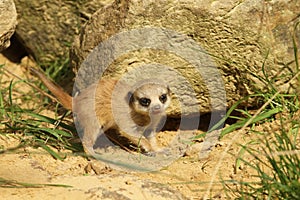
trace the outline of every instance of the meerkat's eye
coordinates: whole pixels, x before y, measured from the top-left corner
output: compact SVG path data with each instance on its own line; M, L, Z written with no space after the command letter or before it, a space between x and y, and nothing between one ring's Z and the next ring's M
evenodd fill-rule
M143 107L148 107L150 105L151 101L150 99L146 98L140 98L139 101L140 105L145 106Z
M159 98L159 100L163 103L165 103L167 100L167 94L162 94Z

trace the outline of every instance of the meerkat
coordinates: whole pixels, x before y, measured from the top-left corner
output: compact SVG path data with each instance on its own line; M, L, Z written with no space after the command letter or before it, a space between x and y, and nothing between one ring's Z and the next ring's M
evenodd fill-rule
M127 138L132 144L140 149L144 154L160 152L162 150L158 146L156 140L156 135L159 127L166 115L166 110L170 104L171 100L169 86L165 84L154 81L147 82L139 84L135 87L131 87L126 84L110 79L101 79L97 84L93 84L85 89L81 90L78 95L72 97L59 86L48 78L39 70L31 68L31 70L43 83L65 108L73 112L75 123L79 124L82 129L81 137L85 153L91 155L95 154L93 147L99 135L105 134L109 137L109 130L115 130L123 137Z

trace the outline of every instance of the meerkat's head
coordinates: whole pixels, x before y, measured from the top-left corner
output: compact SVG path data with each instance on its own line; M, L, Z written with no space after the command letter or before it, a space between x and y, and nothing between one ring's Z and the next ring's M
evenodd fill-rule
M153 116L158 115L162 115L166 112L165 111L170 104L171 100L170 95L170 90L168 86L163 84L157 83L152 83L146 83L140 86L133 91L129 92L128 97L129 95L129 103L132 109L136 112L141 114Z

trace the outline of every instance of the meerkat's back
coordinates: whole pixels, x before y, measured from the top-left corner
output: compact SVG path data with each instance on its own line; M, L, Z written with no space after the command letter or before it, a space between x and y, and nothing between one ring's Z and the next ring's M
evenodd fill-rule
M82 119L94 114L98 120L101 128L105 131L110 128L116 128L113 114L112 113L112 93L114 89L117 82L116 80L108 79L101 79L98 84L94 84L85 89L77 96L73 98L73 111L77 116L80 115ZM82 126L87 126L90 124L82 124ZM88 121L85 123L89 123Z

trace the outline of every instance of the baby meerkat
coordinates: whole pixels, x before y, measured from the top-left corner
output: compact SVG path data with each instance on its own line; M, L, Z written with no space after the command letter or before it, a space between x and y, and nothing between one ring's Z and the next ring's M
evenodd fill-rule
M169 87L165 84L154 81L146 81L137 85L136 87L131 87L120 81L109 79L101 79L97 84L93 84L83 90L77 95L72 97L68 94L60 87L46 77L43 73L31 67L31 71L38 76L45 85L57 98L62 105L67 109L72 110L74 115L75 123L82 127L78 134L81 136L84 149L86 153L92 155L95 153L93 147L99 135L106 134L110 139L109 130L113 130L118 132L120 136L127 138L131 143L145 153L153 153L161 151L156 142L156 134L161 123L166 116L165 112L171 101Z

